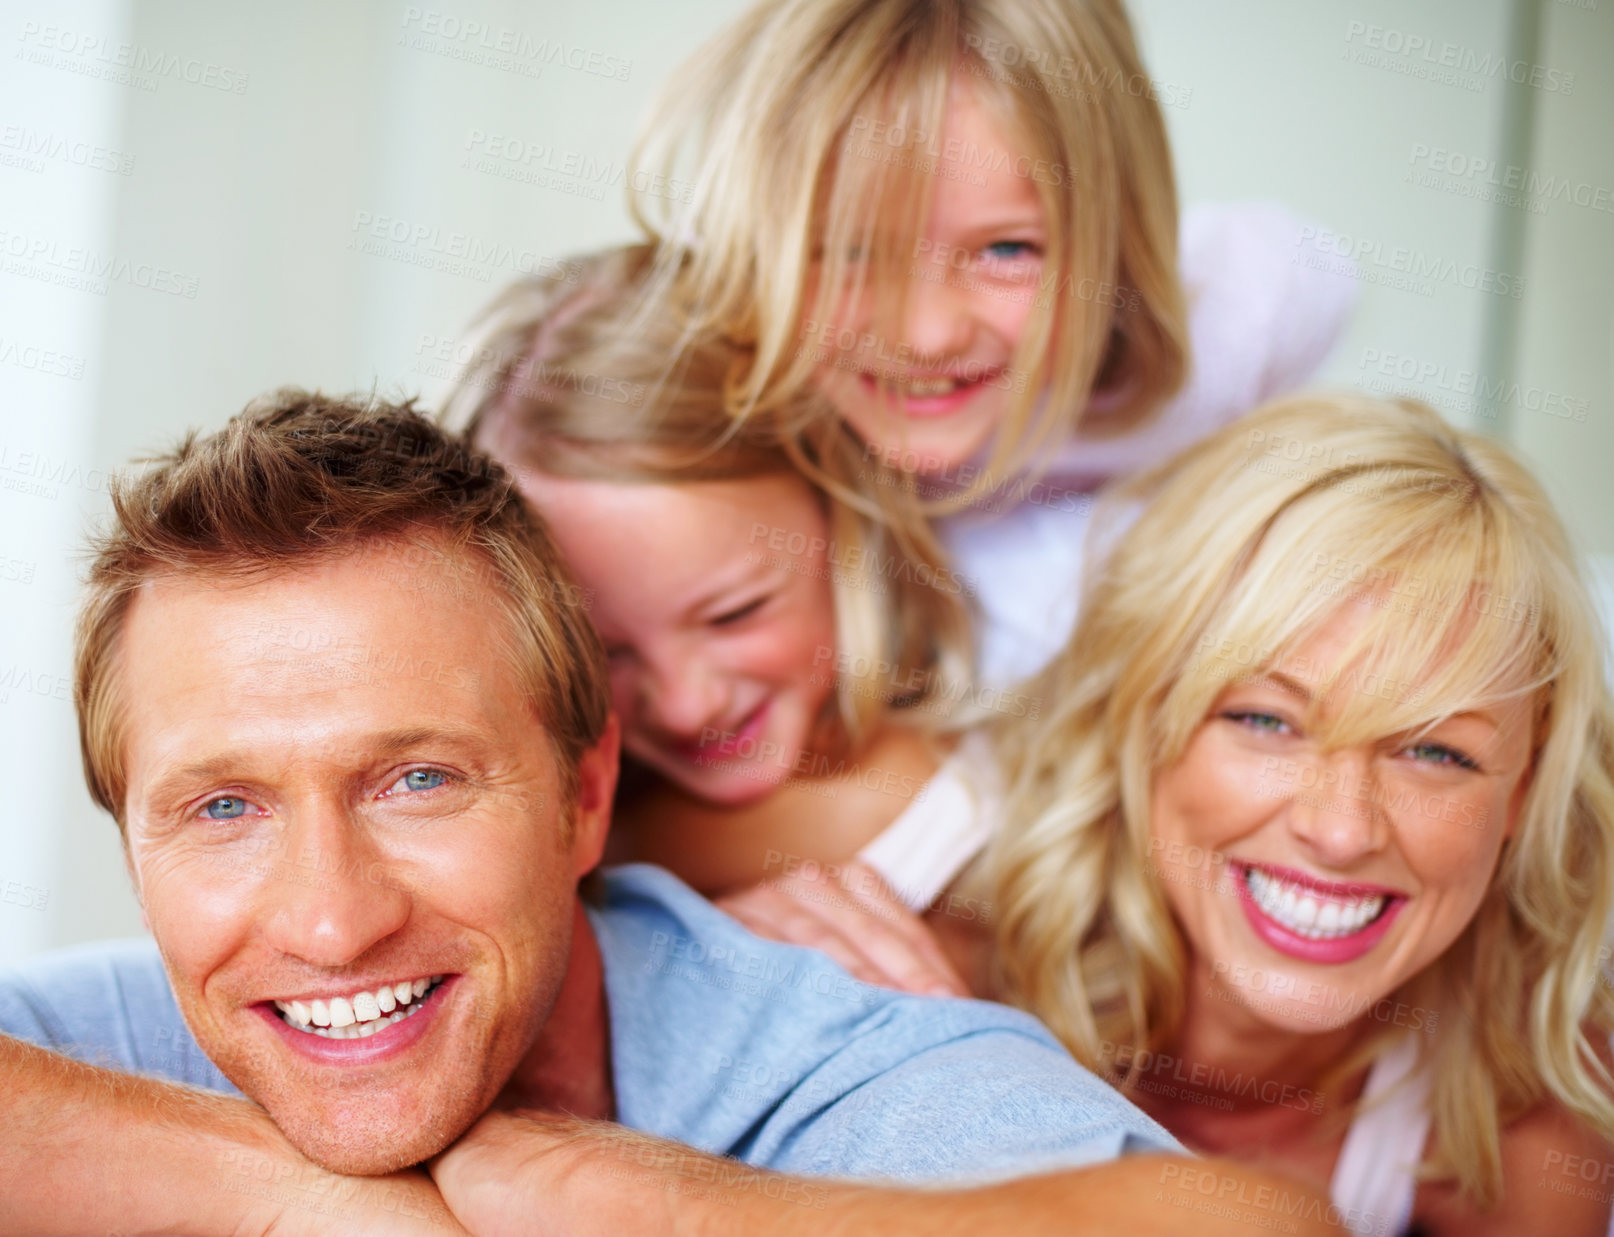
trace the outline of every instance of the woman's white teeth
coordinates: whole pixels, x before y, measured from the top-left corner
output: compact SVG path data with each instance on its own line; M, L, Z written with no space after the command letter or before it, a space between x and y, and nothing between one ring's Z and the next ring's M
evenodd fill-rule
M362 991L345 998L321 999L310 1002L275 1000L274 1004L288 1024L299 1030L329 1038L364 1038L414 1013L420 1006L415 1003L442 980L441 974L384 986L372 991Z
M1354 934L1379 917L1388 902L1387 896L1378 894L1352 899L1319 896L1252 867L1244 869L1246 886L1262 912L1296 934L1312 939L1330 939Z

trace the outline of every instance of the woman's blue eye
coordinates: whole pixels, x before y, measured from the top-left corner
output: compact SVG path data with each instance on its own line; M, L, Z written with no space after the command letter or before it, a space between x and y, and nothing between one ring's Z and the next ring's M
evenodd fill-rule
M428 790L444 784L448 779L446 774L439 770L431 769L410 770L398 780L408 789L414 791Z
M1414 759L1439 765L1475 769L1479 767L1473 759L1461 752L1441 744L1431 743L1420 743L1408 747L1405 751L1412 755Z
M1223 715L1227 718L1251 729L1265 733L1282 734L1292 732L1289 724L1282 719L1272 714L1256 711L1232 711Z
M245 814L248 806L246 801L238 797L228 796L208 801L203 810L208 818L216 820L230 820L239 818Z

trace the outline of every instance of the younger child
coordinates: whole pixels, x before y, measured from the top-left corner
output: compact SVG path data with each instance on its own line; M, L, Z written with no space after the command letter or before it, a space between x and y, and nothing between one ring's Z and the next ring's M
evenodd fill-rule
M541 277L513 286L486 313L445 416L509 468L573 565L610 658L613 698L633 771L617 812L613 858L659 862L708 895L740 888L811 865L845 865L860 855L912 905L925 907L956 873L956 855L977 850L982 819L970 776L979 740L957 744L929 734L957 701L953 685L968 683L966 600L961 583L878 520L824 494L799 472L765 417L734 424L721 411L721 387L735 353L719 340L707 340L667 368L678 326L636 317L651 257L642 247L585 258L566 278ZM961 990L938 951L933 951L941 988ZM868 881L863 890L876 903L893 899L881 881Z

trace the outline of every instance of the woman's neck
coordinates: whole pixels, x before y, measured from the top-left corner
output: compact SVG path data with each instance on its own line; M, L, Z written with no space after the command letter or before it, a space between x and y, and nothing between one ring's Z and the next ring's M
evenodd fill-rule
M1341 1083L1329 1076L1358 1045L1365 1030L1360 1020L1322 1032L1302 1032L1273 1025L1217 980L1204 960L1194 962L1181 1032L1170 1049L1170 1066L1157 1069L1156 1081L1168 1073L1166 1098L1149 1106L1178 1137L1206 1151L1235 1151L1252 1143L1276 1146L1303 1135L1321 1133L1325 1117L1355 1101L1365 1080L1365 1070Z

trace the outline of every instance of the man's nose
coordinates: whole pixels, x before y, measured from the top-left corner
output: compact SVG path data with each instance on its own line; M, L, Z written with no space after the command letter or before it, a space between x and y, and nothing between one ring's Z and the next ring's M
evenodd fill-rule
M1310 763L1317 773L1310 786L1293 789L1285 812L1289 828L1310 855L1322 865L1344 871L1363 858L1386 847L1391 826L1374 782L1372 752L1354 748L1314 755Z
M348 965L405 924L413 907L407 880L342 804L327 803L302 809L287 833L287 856L265 880L263 895L268 904L264 921L266 942L279 951L321 968L336 968Z

